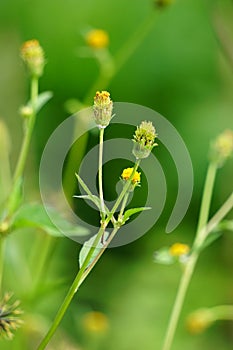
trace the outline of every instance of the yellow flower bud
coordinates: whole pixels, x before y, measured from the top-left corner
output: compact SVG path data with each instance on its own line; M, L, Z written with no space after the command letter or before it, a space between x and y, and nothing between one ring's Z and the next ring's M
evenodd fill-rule
M190 249L188 245L180 243L176 243L174 244L169 248L169 252L171 256L178 257L186 255L189 253Z
M231 130L226 130L218 136L212 145L211 152L211 159L216 162L219 167L221 167L227 159L233 155L233 131Z
M109 326L109 322L107 316L101 312L93 311L85 314L83 318L83 326L86 331L92 333L104 333L108 330Z
M193 334L198 334L204 332L213 322L214 321L213 316L210 310L206 309L200 309L196 311L189 315L186 321L186 326L188 331Z
M95 49L99 49L107 47L109 43L109 37L107 32L103 30L99 29L94 29L90 31L89 31L86 36L86 41L87 45Z
M42 48L37 40L29 40L24 43L21 49L21 56L26 65L28 69L30 74L33 76L39 77L43 74L44 64L45 66L44 52Z

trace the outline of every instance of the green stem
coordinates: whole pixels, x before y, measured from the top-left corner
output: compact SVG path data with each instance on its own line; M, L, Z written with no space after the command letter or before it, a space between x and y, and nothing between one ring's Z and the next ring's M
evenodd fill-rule
M208 220L211 201L213 190L216 175L217 167L215 162L211 162L209 165L206 178L202 200L199 217L197 229L197 232L194 244L197 244L199 240L201 240L202 233L202 229L206 224Z
M18 179L22 176L24 169L29 149L32 134L36 116L36 104L38 96L38 78L36 77L32 77L31 82L31 95L30 99L32 110L32 114L30 118L26 127L24 138L21 149L16 168L14 175L14 183L16 183Z
M122 204L119 215L119 220L120 220L122 219L125 208L126 207L129 195L129 191L128 193L127 191L122 202Z
M163 350L170 350L172 345L177 326L182 308L189 284L199 255L198 249L202 244L205 237L203 228L205 227L208 219L211 200L212 196L215 177L217 168L215 163L211 162L209 165L205 182L202 200L197 229L196 237L193 245L195 249L189 258L184 269L180 282L171 314L167 329L164 343Z
M105 216L105 208L103 192L103 176L102 171L103 153L103 147L104 129L102 128L100 128L99 141L99 174L98 178L99 182L99 193L101 212L101 219L104 220Z
M105 226L104 226L100 228L95 240L84 261L82 266L77 274L75 279L70 288L60 308L57 313L53 322L48 332L36 350L40 350L45 349L46 346L49 342L55 332L61 321L64 315L80 285L80 281L84 272L89 264L91 258L93 253L103 234L105 229Z
M139 46L151 30L153 27L155 22L155 18L157 15L156 11L151 11L149 15L133 33L133 34L125 43L118 52L115 57L115 64L116 68L115 72L118 72L122 67L128 59L129 59Z

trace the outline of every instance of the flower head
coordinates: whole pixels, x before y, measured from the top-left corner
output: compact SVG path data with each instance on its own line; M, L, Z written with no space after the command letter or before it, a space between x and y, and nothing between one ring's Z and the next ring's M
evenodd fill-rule
M45 64L44 53L43 48L42 48L37 40L29 40L24 43L21 49L21 56L27 67L29 71L32 76L40 77L43 73L44 66Z
M126 181L129 180L131 175L132 175L133 169L134 168L128 168L124 169L121 175L122 179ZM133 185L138 185L140 182L140 175L142 174L136 171L134 174L132 179L131 180L131 181Z
M86 41L87 45L95 49L99 49L107 47L109 43L109 37L107 32L101 29L94 29L90 31L89 31L86 36Z
M155 139L157 136L156 131L152 123L152 122L147 121L143 121L136 129L133 141L134 141L133 153L137 159L140 159L148 157L153 148L153 147L157 146L157 143L155 143Z
M214 320L212 313L209 309L200 309L194 312L189 315L186 321L186 326L188 331L193 334L196 334L204 332L213 322Z
M104 128L109 125L110 121L112 117L113 103L110 97L110 93L106 91L102 91L102 92L97 91L95 96L94 99L94 104L93 108L94 112L94 117L95 121L99 128Z
M83 325L85 330L91 333L104 333L108 330L109 326L109 321L106 315L101 312L96 311L92 311L85 314L83 320Z
M22 312L18 307L19 305L19 301L17 301L10 305L8 303L12 295L13 294L7 293L4 297L2 301L0 303L0 336L5 338L12 339L13 337L13 331L15 331L22 324L22 320L20 320L18 316L23 313Z
M190 249L188 245L181 243L177 243L173 244L169 249L169 252L171 256L175 257L179 257L187 255L189 253Z
M213 143L212 145L211 152L211 158L215 161L216 161L219 167L221 167L227 159L228 158L232 156L233 152L233 131L231 130L226 130L220 134Z

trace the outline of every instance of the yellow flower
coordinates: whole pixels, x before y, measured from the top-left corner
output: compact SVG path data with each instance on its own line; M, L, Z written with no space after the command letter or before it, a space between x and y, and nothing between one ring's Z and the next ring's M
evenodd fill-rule
M198 334L204 332L213 322L213 316L211 312L207 309L200 309L194 312L189 315L186 321L186 326L188 331L193 334Z
M84 329L89 332L94 333L103 333L107 331L109 327L109 321L106 315L101 312L93 311L85 314L82 321Z
M124 169L121 175L122 179L126 181L129 180L130 177L133 171L133 168L127 168L125 169ZM140 175L142 174L136 171L131 181L132 181L133 184L139 184L140 182Z
M95 49L98 49L107 47L109 43L109 37L107 32L101 29L94 29L90 31L89 31L86 36L86 41L87 45Z
M21 56L27 66L28 69L31 75L38 77L39 77L43 74L44 64L45 64L44 53L43 48L42 48L37 40L29 40L24 43L21 49Z
M185 255L187 255L189 253L190 249L188 245L180 243L176 243L172 245L169 250L170 255L175 257L179 257Z

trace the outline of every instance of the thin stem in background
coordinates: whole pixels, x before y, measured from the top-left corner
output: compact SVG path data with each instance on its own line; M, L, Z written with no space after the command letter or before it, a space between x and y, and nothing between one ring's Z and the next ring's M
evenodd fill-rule
M20 153L15 171L14 176L14 183L17 183L17 180L22 176L25 166L26 160L29 150L30 143L34 126L35 122L36 114L36 106L38 95L38 78L36 77L32 77L31 82L31 95L30 99L32 110L32 115L31 115L27 125L26 126L25 133Z
M182 275L176 296L176 297L171 314L163 346L163 350L170 350L172 345L175 333L180 315L184 301L191 278L199 255L198 250L194 250L187 262ZM194 241L194 247L199 248L203 242L204 237L202 228L206 226L209 214L210 205L213 191L214 182L216 174L216 164L211 162L208 168L207 174L205 182L204 189L198 223L196 237Z

